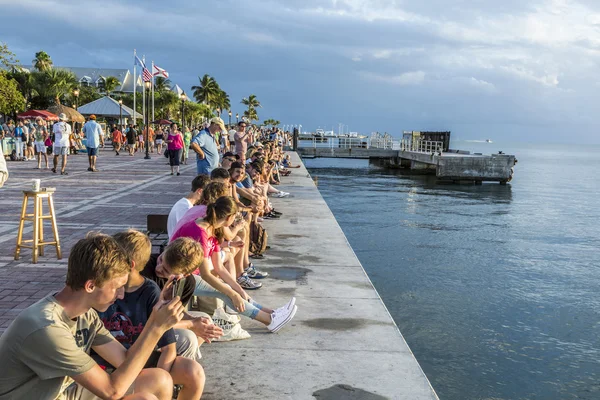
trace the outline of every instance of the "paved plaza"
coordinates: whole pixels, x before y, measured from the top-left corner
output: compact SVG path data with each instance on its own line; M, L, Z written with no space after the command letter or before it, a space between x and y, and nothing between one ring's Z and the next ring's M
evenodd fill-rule
M141 152L132 157L122 153L118 156L107 149L101 152L98 161L99 172L88 172L87 155L81 154L68 156L67 175L55 174L46 169L36 170L37 161L21 161L7 162L10 178L0 192L0 333L4 331L16 314L51 291L61 288L64 280L70 248L89 231L98 231L110 234L129 228L146 231L146 214L167 214L174 203L186 193L195 174L195 163L182 166L181 176L171 176L167 160L163 155L151 154L151 160L146 160ZM32 253L30 249L22 249L20 260L14 260L17 232L24 190L31 189L31 180L41 178L41 187L56 187L54 198L55 208L63 259L57 260L54 246L47 246L45 256L40 256L37 264L32 264ZM32 234L32 222L26 222L23 238L30 239ZM52 233L49 221L45 221L45 240L50 240ZM43 213L47 213L45 201Z

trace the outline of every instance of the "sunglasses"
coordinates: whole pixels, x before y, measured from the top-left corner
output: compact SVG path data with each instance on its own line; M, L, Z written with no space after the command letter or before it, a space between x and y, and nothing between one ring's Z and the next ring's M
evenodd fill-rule
M235 158L226 157L225 160L227 160L233 162L235 161Z

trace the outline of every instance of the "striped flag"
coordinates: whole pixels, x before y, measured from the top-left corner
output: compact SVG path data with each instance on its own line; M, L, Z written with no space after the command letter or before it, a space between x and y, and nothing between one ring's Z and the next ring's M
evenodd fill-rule
M169 78L169 73L165 70L155 65L153 65L153 76L161 76L165 78Z
M152 80L152 76L149 70L145 67L143 67L142 76L144 82L150 81Z

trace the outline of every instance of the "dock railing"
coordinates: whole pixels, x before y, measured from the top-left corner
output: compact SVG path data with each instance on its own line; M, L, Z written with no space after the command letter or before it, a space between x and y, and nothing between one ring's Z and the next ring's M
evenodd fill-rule
M318 136L314 136L311 138L302 138L299 142L299 147L326 148L342 148L346 149L351 148L369 148L369 143L366 138L352 137L332 137Z
M400 142L400 150L414 152L431 154L432 153L439 153L443 152L444 142L439 141L413 140L402 139Z

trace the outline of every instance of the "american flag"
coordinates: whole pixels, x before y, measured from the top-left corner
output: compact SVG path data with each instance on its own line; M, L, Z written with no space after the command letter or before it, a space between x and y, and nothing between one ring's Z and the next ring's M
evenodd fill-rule
M145 67L143 67L142 75L143 79L144 82L151 81L152 79L152 75L149 70Z

